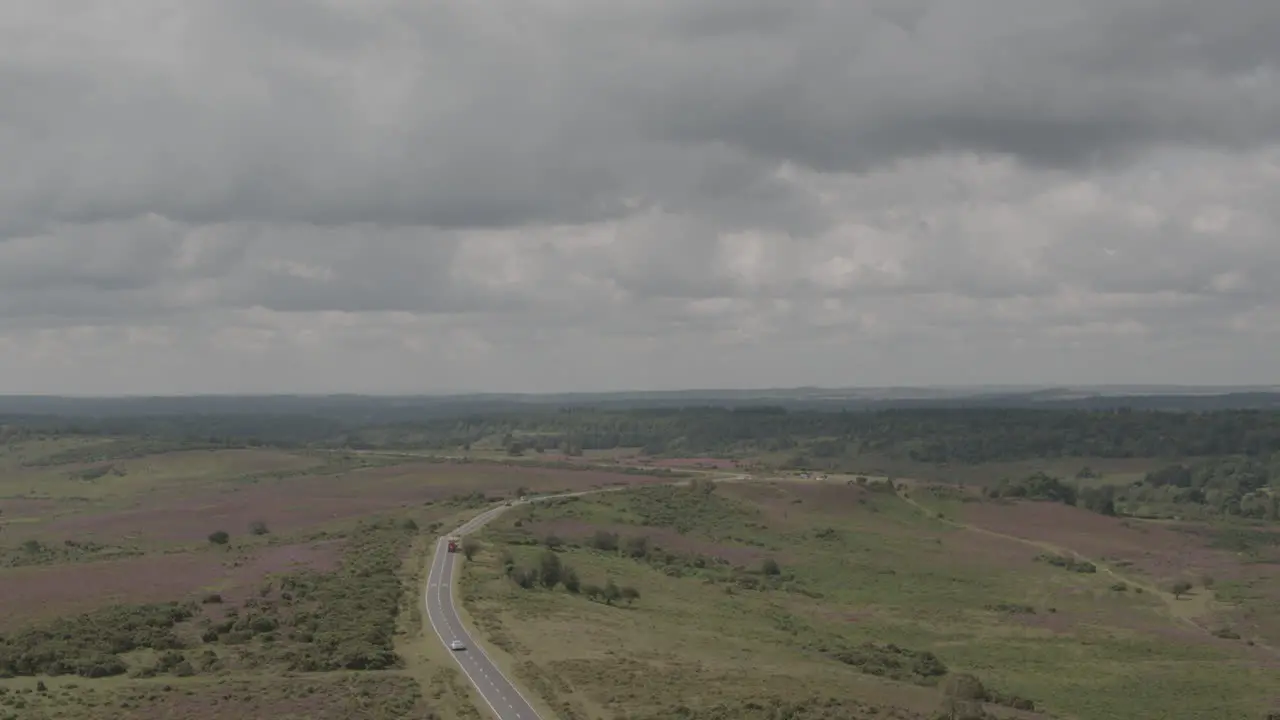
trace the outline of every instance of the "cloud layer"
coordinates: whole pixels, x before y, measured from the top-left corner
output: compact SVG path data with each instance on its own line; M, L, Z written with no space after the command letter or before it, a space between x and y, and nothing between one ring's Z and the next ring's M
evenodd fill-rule
M692 386L1005 382L1277 382L1280 330L1280 4L1264 0L1069 0L1031 13L1012 0L858 2L730 0L548 0L429 4L399 0L199 0L126 4L14 0L0 14L0 391L79 392L538 390Z

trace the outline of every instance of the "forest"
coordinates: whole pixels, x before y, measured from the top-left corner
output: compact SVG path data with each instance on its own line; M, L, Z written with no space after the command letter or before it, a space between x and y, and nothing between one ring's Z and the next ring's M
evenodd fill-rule
M517 411L483 412L460 405L453 414L436 414L384 424L355 413L343 415L221 413L100 416L29 415L0 417L0 441L26 435L81 434L144 437L153 443L208 447L235 445L367 449L464 449L480 443L518 453L528 450L576 455L591 450L640 447L647 455L753 457L772 453L790 467L838 468L843 461L869 454L927 463L978 463L1039 458L1161 458L1171 460L1228 456L1268 459L1280 451L1280 410L1228 410L1205 412L1174 412L1124 409L1098 410L1059 410L975 407L839 411L794 410L779 406L604 409L585 407L534 408Z

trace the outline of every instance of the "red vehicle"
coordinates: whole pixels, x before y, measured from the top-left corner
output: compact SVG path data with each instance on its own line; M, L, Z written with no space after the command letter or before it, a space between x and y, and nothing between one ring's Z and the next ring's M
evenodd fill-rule
M457 538L449 538L448 543L448 553L455 553L459 551L459 543Z

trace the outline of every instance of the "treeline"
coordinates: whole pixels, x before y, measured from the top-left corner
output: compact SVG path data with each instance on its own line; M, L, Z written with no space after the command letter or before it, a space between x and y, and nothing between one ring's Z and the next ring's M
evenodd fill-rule
M636 410L624 412L573 409L558 412L447 419L413 426L367 429L349 435L351 445L465 447L482 442L572 453L588 450L638 448L651 455L750 455L781 452L795 468L836 469L860 455L879 454L930 463L968 463L1050 457L1187 457L1229 455L1268 456L1280 450L1280 411L1229 411L1205 413L1047 411L1006 409L930 409L871 412L808 412L765 407L737 409Z
M1043 500L1077 506L1106 515L1159 516L1184 513L1193 508L1197 514L1231 516L1280 521L1280 453L1264 459L1245 456L1214 457L1190 463L1172 464L1147 473L1142 480L1124 486L1079 484L1079 480L1092 478L1092 474L1086 467L1081 470L1075 482L1038 472L1021 479L1003 481L985 491L989 497Z
M511 413L440 416L390 425L376 425L356 416L345 420L307 416L183 415L111 418L27 418L0 428L0 439L14 439L36 434L128 435L211 447L237 444L362 449L434 448L452 451L480 444L525 450L556 451L571 455L590 450L638 447L653 456L738 455L778 454L793 468L844 470L860 456L875 454L928 463L966 463L1056 457L1147 458L1188 458L1232 455L1266 458L1280 451L1280 411L1248 410L1190 413L1123 410L1083 411L983 408L922 409L851 412L794 411L779 407L606 410L586 408L542 409Z
M1270 458L1236 457L1213 458L1194 463L1170 465L1148 473L1140 484L1114 490L1115 502L1132 514L1145 514L1146 508L1158 508L1163 505L1194 506L1209 513L1280 521L1280 453Z

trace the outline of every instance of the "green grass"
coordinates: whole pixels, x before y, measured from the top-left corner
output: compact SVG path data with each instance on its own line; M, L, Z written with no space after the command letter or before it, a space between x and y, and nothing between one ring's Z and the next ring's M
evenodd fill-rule
M274 474L305 471L319 467L324 461L318 457L271 450L203 450L181 451L91 462L42 465L18 465L0 474L0 497L19 497L61 500L79 499L97 502L122 500L146 493L169 491L188 492L195 488L220 481L232 481L247 475Z
M524 670L527 683L541 688L566 717L671 717L719 717L719 705L751 718L750 703L865 702L869 698L926 713L939 701L923 677L896 684L863 673L838 658L869 644L935 653L952 671L974 673L998 692L1030 699L1055 713L1084 719L1150 717L1207 718L1262 716L1280 685L1280 673L1251 665L1244 659L1243 644L1199 642L1179 637L1158 596L1113 590L1116 579L1104 573L1079 573L1038 561L1035 547L1015 546L988 560L966 548L972 537L891 495L867 494L865 501L835 508L806 498L796 488L778 487L768 493L724 484L708 495L668 488L627 491L508 515L486 533L490 547L464 569L465 602L478 623ZM612 607L565 591L523 590L502 575L501 552L510 552L517 566L533 567L543 549L520 537L523 529L559 519L622 528L624 535L676 530L680 552L653 551L641 561L594 549L589 537L571 538L560 558L575 568L583 583L601 584L608 580L638 588L641 598L633 607ZM782 570L775 579L760 575L753 561L740 568L696 560L699 546L707 556L733 548L777 558ZM847 717L871 717L868 710L847 706ZM1035 612L1001 610L1018 605Z
M434 717L461 720L479 719L467 683L425 625L419 604L425 563L443 519L453 524L475 513L446 504L354 524L347 531L342 566L337 572L291 571L264 579L259 595L234 603L116 606L0 634L0 720L13 717L83 719L174 717L378 718L383 719ZM405 522L409 516L420 519L416 526ZM38 681L48 690L35 690Z

